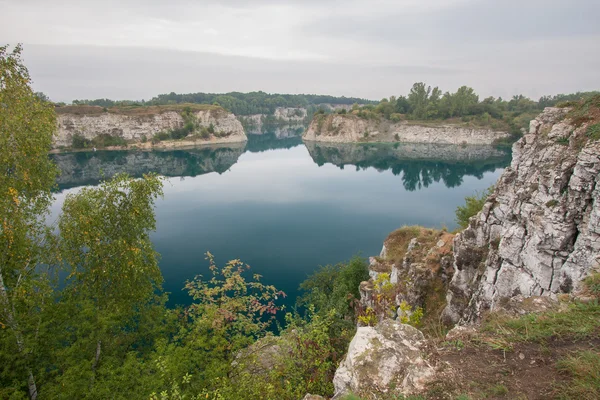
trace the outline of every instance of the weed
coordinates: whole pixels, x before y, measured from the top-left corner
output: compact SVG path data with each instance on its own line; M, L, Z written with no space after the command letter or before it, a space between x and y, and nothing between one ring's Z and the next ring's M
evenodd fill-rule
M557 365L559 370L569 375L573 379L567 384L559 385L557 389L558 399L574 399L591 400L600 398L600 353L593 351L580 351L559 361Z
M525 315L515 319L498 314L490 314L484 322L482 327L483 331L492 332L508 343L515 342L543 342L551 338L557 338L572 337L581 339L595 335L600 327L600 305L596 300L588 303L572 303L566 312L559 311ZM497 339L495 343L496 346L502 346Z
M502 384L496 384L489 389L489 394L493 396L503 396L509 393L507 387Z
M592 140L600 140L600 123L596 123L596 124L589 125L586 132L586 136Z

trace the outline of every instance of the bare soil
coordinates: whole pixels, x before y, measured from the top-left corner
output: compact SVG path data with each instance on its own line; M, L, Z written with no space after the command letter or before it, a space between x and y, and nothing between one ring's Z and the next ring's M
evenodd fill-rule
M554 340L542 344L534 343L522 343L514 344L511 350L494 349L487 344L467 343L462 348L456 344L437 349L436 360L442 363L446 363L451 367L448 377L429 388L427 399L453 399L462 394L472 399L513 399L542 400L556 398L558 386L569 384L570 377L558 371L556 364L558 360L578 351L587 350L600 351L600 336L596 338L578 341Z

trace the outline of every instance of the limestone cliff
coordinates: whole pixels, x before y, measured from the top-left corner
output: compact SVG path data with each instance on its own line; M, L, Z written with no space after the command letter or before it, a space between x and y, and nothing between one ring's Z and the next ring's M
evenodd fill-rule
M345 143L352 142L399 142L422 143L459 144L490 144L497 140L508 138L508 134L504 132L499 132L484 128L469 128L457 125L427 125L411 123L405 121L394 123L384 119L375 120L361 118L355 115L347 114L316 114L308 129L302 137L307 141Z
M380 331L399 332L407 327L402 322L422 325L437 334L440 323L447 324L479 322L486 311L499 309L507 316L561 309L563 305L554 300L559 294L590 296L582 287L584 278L600 270L600 96L580 104L576 109L548 108L530 124L530 131L513 146L513 163L503 174L480 212L471 219L468 228L456 234L416 227L404 227L389 235L379 256L370 258L370 280L360 284L359 325L375 325L375 328L359 328L346 357L334 376L337 399L348 392L371 393L375 385L378 392L391 391L385 386L395 378L391 392L409 394L421 392L407 373L413 365L418 367L412 375L419 377L421 387L441 383L449 387L464 368L465 353L440 363L440 353L431 347L429 353L421 338L405 334L394 337L382 335ZM476 328L459 326L447 333L446 340L465 339L464 334L478 335ZM396 351L408 347L419 352L405 358ZM477 348L472 359L487 358L485 351ZM524 354L516 352L525 365L535 365Z
M234 115L217 106L203 105L177 105L175 106L127 107L115 107L108 109L95 106L69 106L57 108L57 121L58 127L55 142L55 147L68 147L72 145L74 136L78 135L87 140L92 140L101 135L106 135L124 140L129 143L151 142L158 133L168 133L184 127L188 122L194 126L194 131L184 139L174 143L158 145L155 147L176 147L197 144L226 143L242 142L247 141L242 125ZM211 127L212 132L201 137L193 134L204 128ZM189 113L188 121L184 115L185 112Z
M476 320L486 310L492 309L513 296L550 296L577 291L583 278L600 266L600 145L597 132L599 125L592 122L579 125L567 115L568 109L548 108L531 123L529 132L513 146L513 162L505 171L479 214L471 219L469 227L458 235L454 241L455 273L449 288L444 316L450 322L464 322ZM584 117L592 119L594 115Z

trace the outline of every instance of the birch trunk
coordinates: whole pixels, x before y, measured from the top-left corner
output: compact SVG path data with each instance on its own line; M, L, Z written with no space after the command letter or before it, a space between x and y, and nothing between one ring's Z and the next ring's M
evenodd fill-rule
M19 353L24 354L25 350L23 335L19 329L19 327L14 315L10 300L4 282L2 272L0 268L0 304L1 310L5 313L5 317L7 322L7 326L12 330L15 337ZM31 400L37 400L37 388L31 368L27 365L26 368L28 375L28 380L29 396Z

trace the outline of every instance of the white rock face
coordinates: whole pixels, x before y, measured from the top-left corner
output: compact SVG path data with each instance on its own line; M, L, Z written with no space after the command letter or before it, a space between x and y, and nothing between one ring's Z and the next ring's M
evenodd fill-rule
M586 125L576 128L562 119L568 110L548 107L540 116L531 122L530 132L513 145L513 159L511 167L506 169L480 213L471 219L470 226L454 239L455 271L447 296L447 305L443 315L448 322L469 322L477 319L483 311L496 308L501 302L516 296L550 296L577 291L582 279L600 266L600 141L590 141L585 137Z
M294 122L301 121L305 119L307 115L307 110L304 108L295 108L277 107L274 113L274 117L280 119L290 122Z
M335 373L334 380L335 394L334 399L338 399L351 392L358 395L373 390L384 392L389 391L391 387L395 387L394 392L406 394L421 391L434 373L434 369L422 358L425 342L423 335L420 331L413 327L393 320L386 320L374 327L359 327L356 334L350 344L347 355Z
M332 115L316 115L303 137L304 140L309 141L343 143L367 141L376 142L436 143L445 144L490 144L496 140L508 137L507 133L493 131L489 129L473 129L452 125L424 126L402 122L394 123L384 120L377 121L363 119L353 115L330 114Z
M158 133L180 128L184 125L184 118L176 111L167 111L146 115L130 115L119 113L106 112L87 114L82 114L59 113L57 120L58 126L54 147L65 146L71 146L74 134L80 135L87 139L91 140L100 135L106 134L122 138L128 141L141 141L144 136L148 141ZM195 115L200 126L207 127L212 123L216 132L229 134L218 137L214 136L201 142L204 143L228 143L243 142L247 140L242 125L234 115L223 110L207 110L205 111L197 111Z

